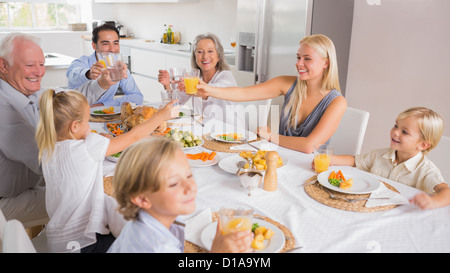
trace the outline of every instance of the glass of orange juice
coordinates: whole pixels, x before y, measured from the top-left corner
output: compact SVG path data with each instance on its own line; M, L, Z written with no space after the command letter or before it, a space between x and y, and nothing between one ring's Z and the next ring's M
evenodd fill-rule
M319 145L314 145L314 161L315 171L318 173L328 170L331 160L332 153L334 148L330 145L326 144L317 144Z
M192 68L191 70L187 70L185 73L184 81L185 85L185 89L187 94L196 94L197 92L197 85L199 84L200 70L198 69Z
M235 208L224 207L219 210L219 214L221 225L221 231L223 235L229 234L234 232L243 231L251 231L252 227L253 215L253 209L247 206L242 206Z

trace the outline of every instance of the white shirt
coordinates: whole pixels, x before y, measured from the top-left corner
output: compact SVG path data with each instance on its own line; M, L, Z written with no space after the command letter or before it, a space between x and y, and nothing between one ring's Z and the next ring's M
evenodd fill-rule
M195 114L202 114L204 118L204 122L218 122L218 124L226 123L235 125L239 128L243 128L245 124L241 117L235 114L237 110L243 108L235 108L240 102L236 102L219 99L213 97L209 97L205 100L199 97L194 97L183 92L181 92L180 99L180 104L185 104L191 97L192 99L191 103L194 105L188 105L193 109ZM227 70L217 71L208 83L208 85L215 87L236 87L237 84L231 71Z
M440 170L421 152L401 164L395 165L395 151L390 148L385 148L372 151L366 154L355 156L355 161L356 167L363 170L410 186L431 194L435 194L434 187L439 184L445 183Z
M128 221L118 238L117 238L108 251L108 253L182 253L184 250L184 228L176 224L172 224L169 230L160 222L149 214L142 210L140 210L136 220Z
M46 182L46 207L50 220L46 227L47 231L48 244L50 252L67 252L73 250L69 245L77 244L81 248L97 242L95 233L106 234L110 233L107 225L114 225L118 223L110 223L109 213L116 208L117 203L111 201L111 197L104 195L102 163L109 143L109 139L94 133L90 133L85 140L66 140L57 142L53 154L48 162L44 152L43 165L43 171Z

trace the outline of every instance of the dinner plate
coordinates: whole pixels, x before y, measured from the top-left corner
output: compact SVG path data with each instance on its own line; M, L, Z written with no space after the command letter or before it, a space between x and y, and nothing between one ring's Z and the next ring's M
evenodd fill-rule
M223 170L230 173L235 174L236 174L239 168L237 167L237 163L241 161L246 161L244 158L238 155L233 155L222 159L218 164L219 167ZM277 168L280 168L288 164L288 160L284 157L282 157L283 161L283 164L279 167ZM265 170L258 170L261 172L265 172Z
M252 223L257 223L262 226L269 228L274 231L274 235L269 239L264 241L265 248L259 250L255 250L256 253L275 253L280 251L283 249L285 242L285 237L283 232L276 226L266 221L260 219L254 218ZM214 221L206 226L201 232L200 239L202 243L206 249L210 250L216 233L217 227L217 221Z
M189 165L192 167L203 167L212 166L216 164L220 161L220 156L216 154L214 158L215 159L203 161L199 159L196 160L188 159Z
M238 140L232 140L234 141L229 140L225 140L220 137L221 135L228 134L232 134L236 133L241 135L241 137L245 137L247 140L248 141L252 141L257 139L257 135L255 133L248 131L242 131L239 130L235 131L216 131L211 133L210 136L212 139L223 142L230 143L242 143L242 141Z
M97 106L99 107L94 107L90 109L90 113L91 115L102 116L108 116L118 114L122 113L121 112L121 107L119 106ZM113 107L114 111L113 113L109 114L104 114L94 113L94 111L98 111L106 109L110 109L108 108Z
M343 174L346 179L353 178L353 184L351 188L347 189L342 189L338 187L332 185L328 182L328 178L331 172L334 171L336 172L340 169L336 167L320 173L317 177L318 182L323 186L329 189L339 192L350 194L363 194L370 193L378 189L380 185L379 181L368 173L361 171L357 169L341 169Z
M120 157L115 157L108 155L110 156L106 156L106 159L110 161L118 163L116 162L118 162Z

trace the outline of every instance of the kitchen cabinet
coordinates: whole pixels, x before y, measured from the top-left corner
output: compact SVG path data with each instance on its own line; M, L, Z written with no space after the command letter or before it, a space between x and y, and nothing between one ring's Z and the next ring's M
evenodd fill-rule
M130 52L131 73L143 95L145 103L161 102L160 91L164 88L158 81L159 69L167 69L170 67L179 67L190 68L190 55L186 54L182 56L156 50L151 50L131 47Z

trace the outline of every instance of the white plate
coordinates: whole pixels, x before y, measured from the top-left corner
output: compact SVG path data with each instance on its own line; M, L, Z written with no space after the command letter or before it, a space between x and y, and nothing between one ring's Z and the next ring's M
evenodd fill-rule
M370 193L378 189L380 185L379 181L368 173L361 171L357 169L342 169L342 172L345 178L348 179L353 178L353 184L351 188L347 189L342 189L338 187L331 185L328 181L329 174L333 171L337 172L340 168L335 167L330 169L319 174L317 177L318 182L323 186L329 189L339 192L350 194L363 194Z
M194 160L188 159L188 161L191 167L203 167L212 166L216 164L220 161L220 156L216 154L216 155L213 160L208 160L204 161L197 159L199 160Z
M120 157L106 156L106 159L110 161L115 162L117 163Z
M285 237L283 232L279 228L272 224L263 220L254 218L252 223L257 223L261 226L269 228L274 231L274 235L268 240L264 240L265 248L260 250L255 250L256 253L275 253L280 251L283 249L285 242ZM201 232L200 239L205 248L209 250L211 249L212 243L216 233L217 227L217 220L207 225Z
M218 141L229 143L241 143L243 142L238 140L234 141L231 141L225 140L217 136L220 136L224 134L230 134L237 133L241 135L247 139L247 141L252 141L257 139L257 135L255 133L248 131L241 131L237 130L239 131L220 131L212 132L210 135L211 138Z
M234 174L238 171L237 163L240 161L246 161L244 158L238 155L233 155L220 160L220 161L218 165L221 169L227 172ZM283 161L283 164L279 167L277 168L280 168L288 164L288 160L284 157L282 157ZM265 172L265 170L258 170L261 172Z
M99 107L94 107L90 109L90 114L92 115L103 116L107 116L111 115L120 114L121 112L121 107L119 106L97 106ZM110 109L108 108L113 107L114 109L114 113L110 114L102 114L94 113L94 111L96 111L103 110L107 108Z

